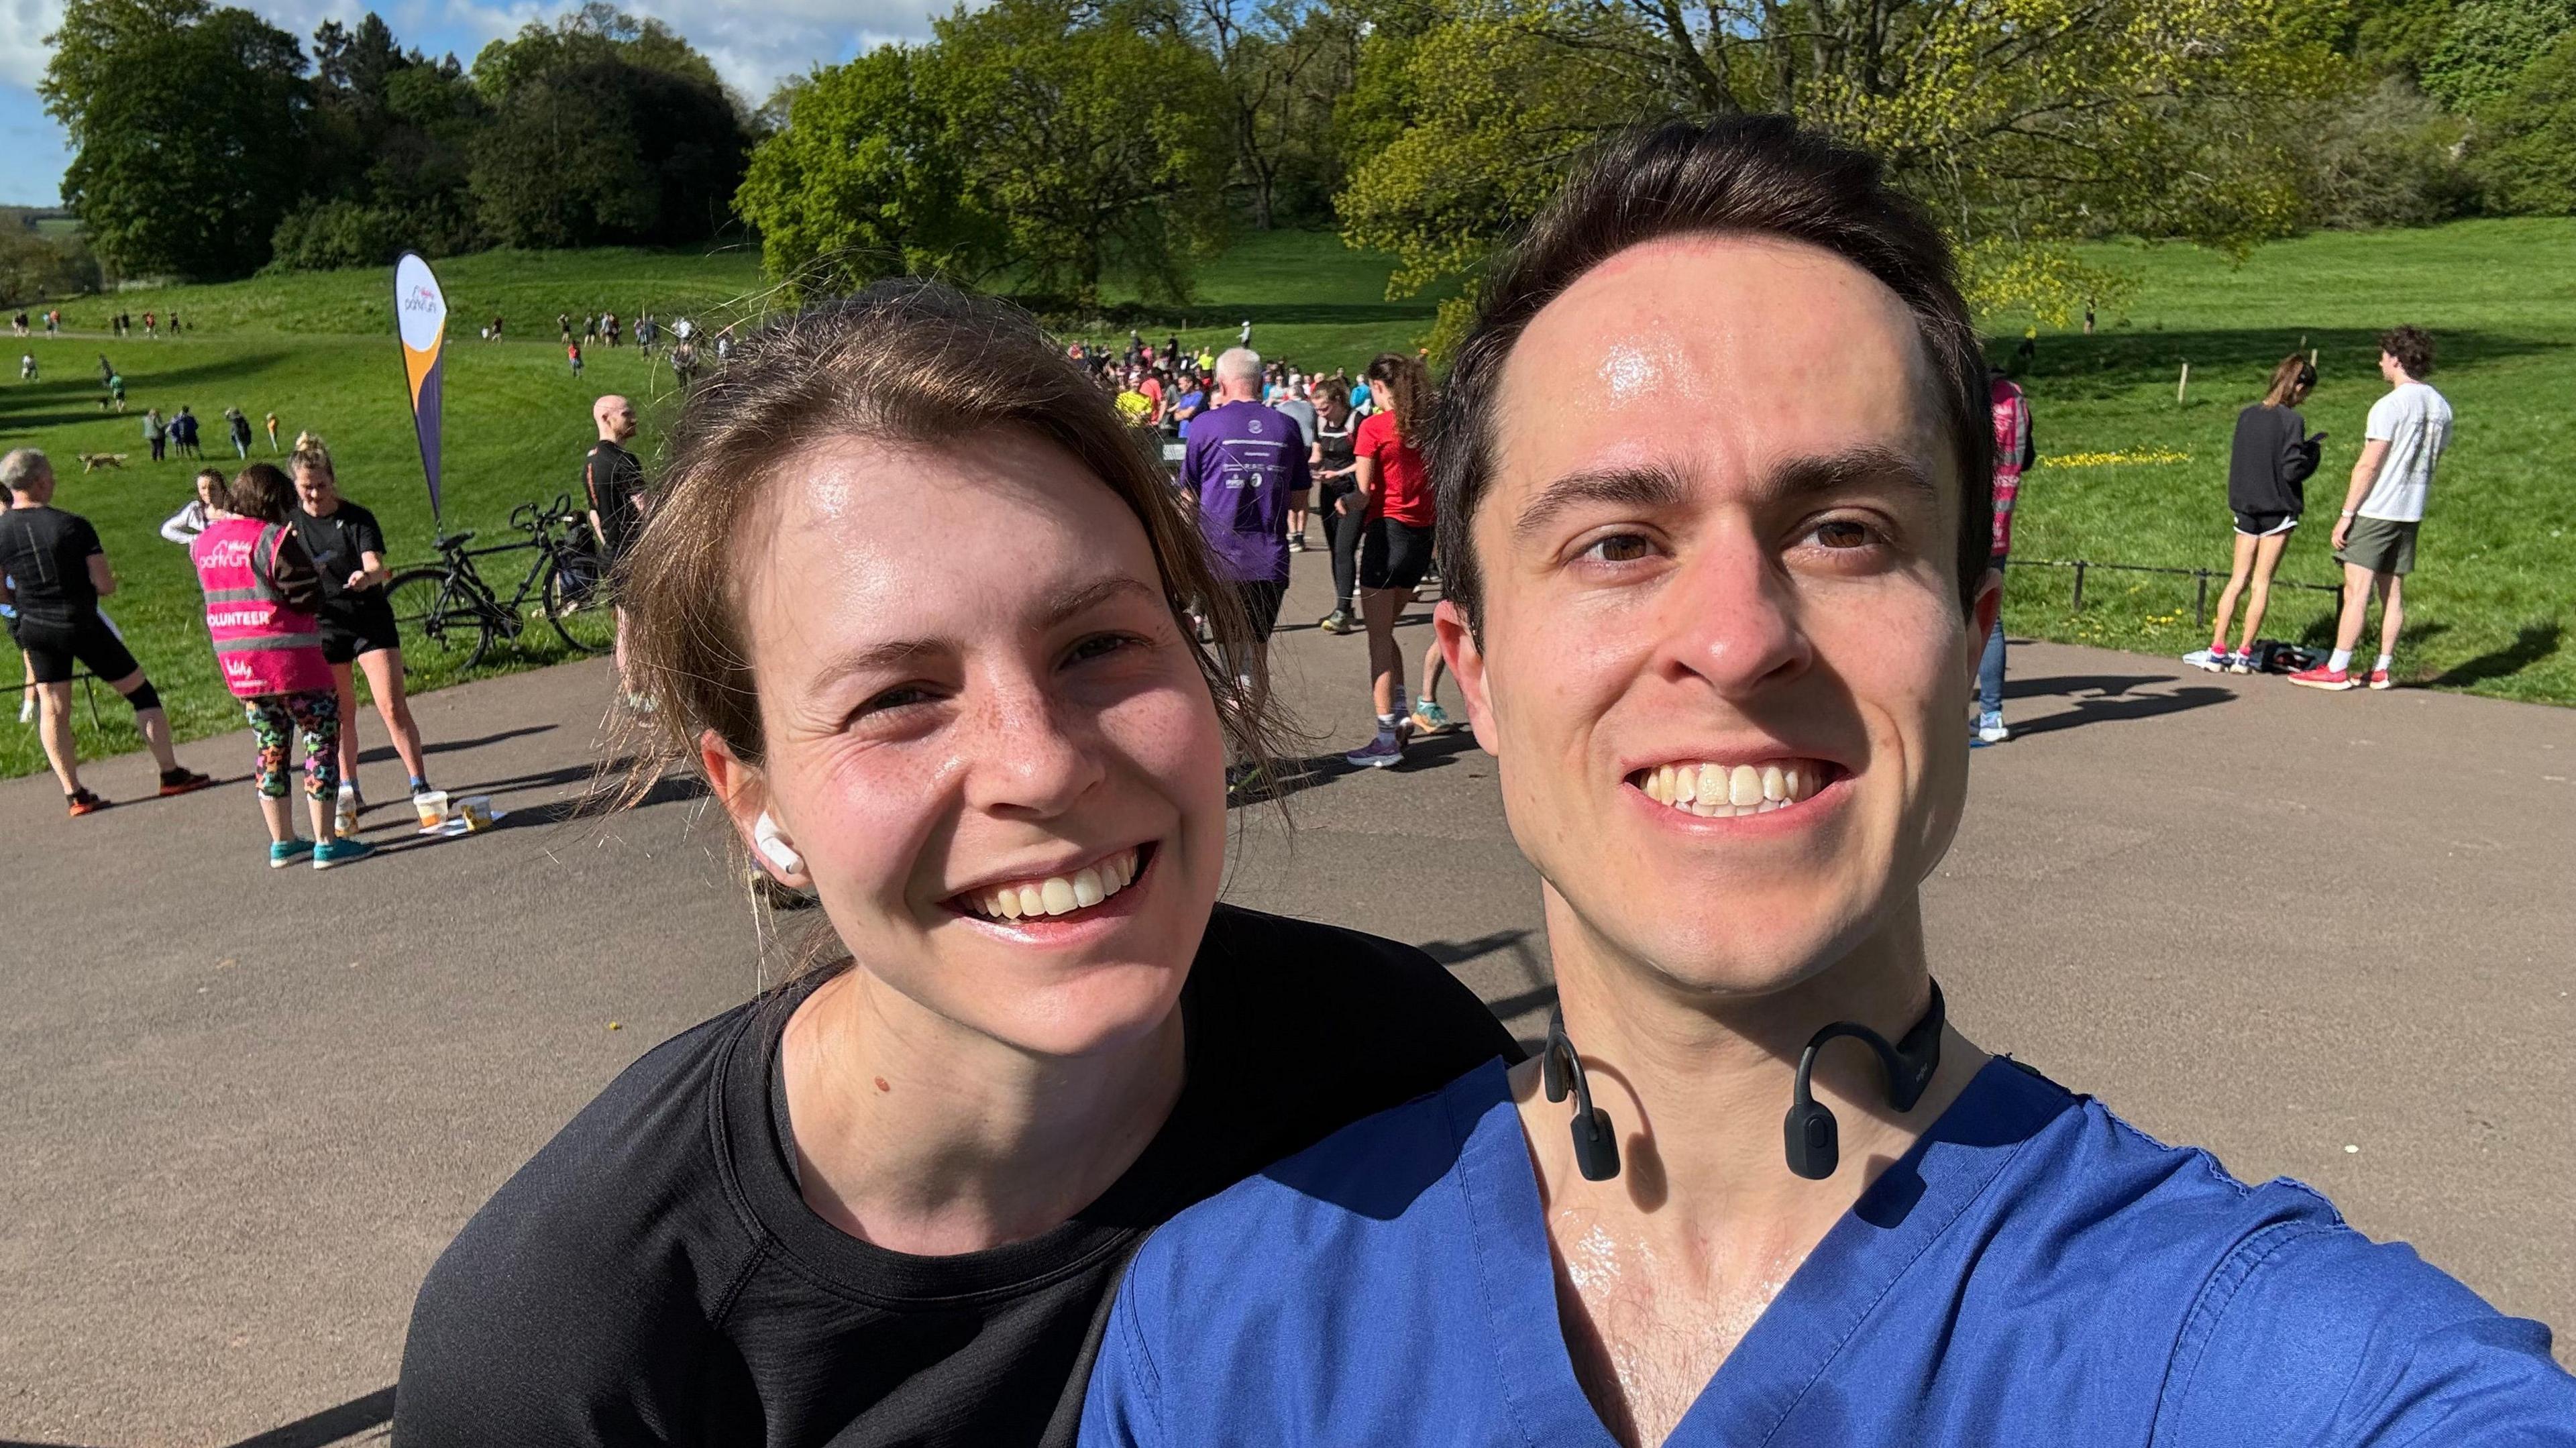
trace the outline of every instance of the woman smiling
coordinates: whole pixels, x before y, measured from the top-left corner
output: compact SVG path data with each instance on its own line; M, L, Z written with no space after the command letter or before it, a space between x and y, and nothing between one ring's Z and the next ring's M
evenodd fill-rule
M1142 1235L1180 1209L1350 1121L1426 1091L1513 1045L1475 999L1418 951L1360 934L1221 907L1228 753L1259 755L1258 711L1232 683L1252 652L1174 499L1105 398L1021 313L932 284L901 282L795 315L754 337L689 399L659 505L630 564L628 654L667 756L693 759L762 869L817 896L844 956L651 1051L566 1127L468 1225L423 1285L405 1355L394 1435L400 1443L1070 1444L1106 1293ZM1204 650L1184 615L1209 617L1218 643Z

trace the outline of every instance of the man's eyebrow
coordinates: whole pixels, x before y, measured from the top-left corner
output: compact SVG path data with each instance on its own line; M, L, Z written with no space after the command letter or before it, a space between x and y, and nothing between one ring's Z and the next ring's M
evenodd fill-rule
M1921 495L1926 501L1937 501L1938 490L1929 471L1917 460L1893 449L1875 445L1865 445L1826 455L1794 459L1775 468L1770 479L1772 490L1787 496L1845 491L1873 486L1890 486Z
M1604 504L1646 508L1668 507L1679 502L1688 493L1687 483L1675 470L1661 463L1578 470L1549 482L1519 514L1513 525L1515 536L1526 540L1562 512L1584 504Z

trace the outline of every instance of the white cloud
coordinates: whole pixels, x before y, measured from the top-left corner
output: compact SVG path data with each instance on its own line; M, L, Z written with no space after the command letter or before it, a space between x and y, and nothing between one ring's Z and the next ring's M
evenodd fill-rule
M31 88L42 78L48 53L42 38L54 32L62 13L61 0L0 0L0 81Z

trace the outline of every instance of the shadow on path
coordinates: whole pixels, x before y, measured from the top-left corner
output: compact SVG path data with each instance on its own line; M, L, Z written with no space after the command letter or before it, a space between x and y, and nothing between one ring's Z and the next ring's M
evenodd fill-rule
M2216 686L2184 684L2167 692L2144 692L2144 685L2174 685L2179 682L2162 676L2124 676L2104 675L2008 680L2003 694L2010 699L2063 699L2073 707L2026 722L2013 720L2010 727L2016 738L2103 723L2145 719L2234 701L2234 691Z
M1281 761L1273 791L1278 798L1287 798L1351 774L1369 772L1365 767L1349 764L1342 750L1300 759ZM1402 763L1393 767L1400 772L1416 772L1450 766L1462 754L1479 751L1472 733L1462 727L1445 734L1417 739L1408 746ZM1251 791L1239 791L1235 804L1250 803L1268 797Z

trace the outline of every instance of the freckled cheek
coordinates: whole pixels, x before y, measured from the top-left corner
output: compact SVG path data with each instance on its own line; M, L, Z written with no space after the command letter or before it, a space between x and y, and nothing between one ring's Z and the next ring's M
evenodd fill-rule
M927 749L891 747L857 753L813 775L798 816L796 844L816 878L873 902L900 904L920 864L919 844L934 828L946 797L940 785L941 755Z

